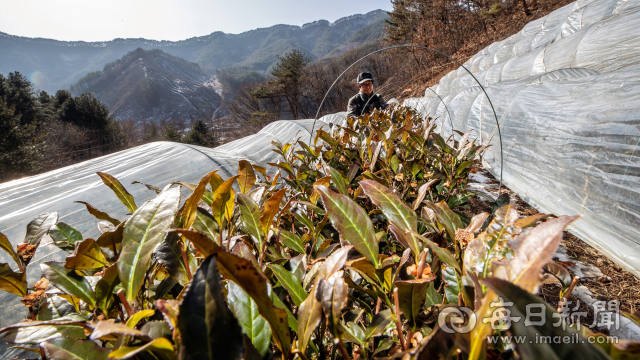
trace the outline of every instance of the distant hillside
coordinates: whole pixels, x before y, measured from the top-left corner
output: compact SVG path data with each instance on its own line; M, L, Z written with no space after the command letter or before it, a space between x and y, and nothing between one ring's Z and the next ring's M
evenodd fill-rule
M327 56L334 56L368 41L382 37L384 20L388 18L388 14L380 9L366 14L354 15L336 20L333 24L323 19L302 26L278 25L237 34L226 34L218 31L209 35L175 42L140 39L117 39L106 42L69 42L38 38L21 37L0 33L0 73L7 74L14 71L18 71L28 76L37 88L52 92L62 88L67 88L88 73L102 70L105 64L115 61L127 53L138 48L149 49L160 49L165 52L198 64L206 74L214 74L216 69L238 66L265 73L276 60L276 55L280 55L293 49L304 51L315 60Z
M155 121L176 118L190 119L199 118L210 118L219 106L221 100L220 95L216 93L214 78L202 72L199 65L166 53L158 49L146 50L140 48L126 54L120 59L105 66L103 71L93 72L84 77L77 83L71 86L72 94L79 94L87 92L94 93L99 100L107 105L118 121L127 119L140 120L145 119Z

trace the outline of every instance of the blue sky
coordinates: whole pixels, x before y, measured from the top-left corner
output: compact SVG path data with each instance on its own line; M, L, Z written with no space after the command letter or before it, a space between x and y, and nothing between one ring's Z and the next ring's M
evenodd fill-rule
M391 10L390 0L340 0L302 1L280 0L271 1L247 0L108 0L0 0L0 31L14 35L33 37L42 37L63 40L104 41L116 38L143 38L159 40L180 40L221 31L228 33L238 33L257 28L267 27L277 24L301 25L305 23L321 19L332 21L345 16L368 12L376 9Z

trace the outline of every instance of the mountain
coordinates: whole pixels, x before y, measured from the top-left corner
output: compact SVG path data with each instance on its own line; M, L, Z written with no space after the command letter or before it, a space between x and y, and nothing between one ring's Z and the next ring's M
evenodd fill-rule
M94 93L97 99L106 104L117 120L132 119L138 121L144 119L155 121L176 118L190 119L206 117L210 119L220 104L221 98L216 89L215 77L203 73L199 65L166 53L158 49L146 50L138 48L114 62L107 64L102 71L90 73L71 87L72 94Z
M201 37L196 37L181 41L160 41L141 39L117 39L105 42L88 42L78 41L72 42L14 36L0 32L0 73L6 74L17 71L27 75L37 88L51 92L63 88L67 88L89 73L102 70L104 65L117 60L129 52L138 48L147 49L159 49L169 54L197 63L205 73L214 74L216 69L234 66L239 66L264 73L277 60L277 56L294 49L303 51L314 60L328 56L333 56L382 36L384 23L388 16L385 11L376 10L365 14L359 14L339 19L332 23L325 20L321 20L299 26L279 25L253 30L239 34L228 34L217 32Z

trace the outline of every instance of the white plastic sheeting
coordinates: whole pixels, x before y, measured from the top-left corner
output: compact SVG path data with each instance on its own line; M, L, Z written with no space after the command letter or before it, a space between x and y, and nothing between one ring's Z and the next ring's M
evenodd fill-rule
M611 0L585 1L581 0L557 10L545 17L531 22L518 33L479 52L464 64L486 89L496 111L500 126L504 151L504 183L541 212L583 216L570 227L572 232L640 278L640 110L640 0ZM462 132L473 130L471 137L484 144L492 144L483 160L485 165L497 178L500 173L500 148L494 115L486 97L477 83L462 67L443 76L438 85L426 90L424 98L408 99L405 103L437 119L442 134L447 137L453 133L451 127ZM426 106L417 100L426 100Z
M291 142L297 138L308 141L313 123L312 119L308 120L274 122L255 134L213 149L170 142L157 142L122 151L42 174L0 184L0 231L8 237L14 247L24 239L27 224L39 214L46 212L57 212L61 221L79 230L85 238L97 238L100 234L96 225L98 220L87 212L86 207L73 201L84 201L120 220L126 218L127 210L118 200L111 190L104 185L95 172L105 172L117 177L133 196L138 205L154 197L155 193L138 184L131 184L134 180L162 187L173 181L196 183L209 171L217 169L223 178L228 178L238 173L238 161L244 159L264 166L268 162L277 162L279 155L273 151L272 141ZM68 254L58 249L47 236L41 244L27 268L27 285L32 286L41 276L39 264L45 261L62 261ZM0 328L18 322L27 317L27 310L17 296L0 291L0 303L4 305L0 312ZM333 123L343 123L347 113L339 113L322 117L316 122L315 129L323 127L326 131ZM6 350L10 345L0 341L0 359L14 358L19 353L15 350ZM8 263L17 272L17 268L8 254L0 250L0 263Z

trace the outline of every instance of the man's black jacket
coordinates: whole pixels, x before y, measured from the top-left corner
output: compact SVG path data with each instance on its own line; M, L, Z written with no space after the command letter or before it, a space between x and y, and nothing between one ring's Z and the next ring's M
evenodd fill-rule
M377 94L372 94L370 97L361 92L357 94L349 99L348 105L347 116L360 116L370 112L376 109L384 109L387 107L387 103L384 100L381 95Z

